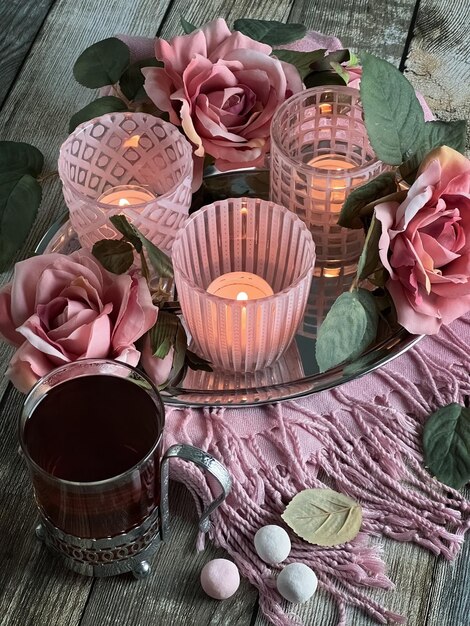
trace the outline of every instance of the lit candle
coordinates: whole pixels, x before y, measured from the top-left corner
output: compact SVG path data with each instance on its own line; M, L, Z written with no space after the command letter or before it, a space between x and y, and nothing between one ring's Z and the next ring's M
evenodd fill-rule
M123 185L108 189L98 198L98 202L102 204L107 204L113 206L118 206L123 207L140 205L149 203L156 198L156 195L147 189L143 187L135 185Z
M273 291L269 284L261 277L249 272L231 272L222 275L211 282L207 289L208 293L224 298L236 300L252 300L267 297L273 295Z
M345 157L332 153L317 156L310 160L307 164L317 169L325 171L325 176L318 176L313 179L312 194L312 198L319 204L325 205L329 203L329 207L325 206L325 209L335 213L339 213L346 198L346 190L351 187L351 180L349 176L341 177L341 172L357 167L357 164L346 159Z

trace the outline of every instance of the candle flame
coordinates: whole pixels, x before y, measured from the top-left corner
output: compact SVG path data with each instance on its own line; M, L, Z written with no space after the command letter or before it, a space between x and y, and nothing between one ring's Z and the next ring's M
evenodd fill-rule
M128 148L137 148L139 145L140 135L134 135L127 139L123 142L123 147Z
M320 104L319 109L320 107L320 113L323 114L331 114L333 110L333 108L331 104L327 103L322 103L324 104Z
M122 207L125 206L129 206L130 204L128 200L124 198L120 198L122 199L119 199L118 205Z
M239 300L248 300L249 298L247 293L242 291L238 293L236 299Z

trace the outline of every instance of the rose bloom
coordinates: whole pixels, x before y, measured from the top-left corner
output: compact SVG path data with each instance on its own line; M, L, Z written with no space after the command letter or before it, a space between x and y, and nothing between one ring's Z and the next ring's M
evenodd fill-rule
M207 154L215 158L215 166L223 171L236 167L261 166L269 147L270 125L274 110L292 94L302 90L303 85L296 67L269 56L273 49L268 45L257 42L237 31L231 33L224 19L216 19L188 35L175 37L168 42L157 38L155 45L155 56L164 63L164 68L144 68L146 93L160 110L168 112L172 123L182 126L184 133L196 145L195 156L201 157Z
M136 366L141 355L133 343L154 325L157 315L157 310L152 303L150 293L145 280L137 275L115 275L105 270L89 252L79 251L67 256L60 254L48 254L31 258L16 264L13 281L0 291L0 336L18 348L11 361L6 374L20 391L27 393L38 379L58 366L84 358L110 358Z
M452 149L444 147L431 152L422 163L418 177L401 204L393 201L381 203L375 207L375 215L383 227L379 243L380 258L390 276L386 286L394 302L398 316L398 322L410 332L416 334L436 334L442 324L448 324L470 310L470 161Z

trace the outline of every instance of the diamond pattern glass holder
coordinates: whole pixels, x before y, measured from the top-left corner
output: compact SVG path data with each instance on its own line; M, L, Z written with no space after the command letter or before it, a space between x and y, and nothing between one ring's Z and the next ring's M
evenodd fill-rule
M382 366L405 352L418 342L423 336L412 335L392 321L380 325L376 341L360 356L320 374L315 359L315 342L317 330L336 297L349 288L354 275L339 270L335 276L321 276L313 278L304 316L293 341L281 358L265 369L251 373L229 373L217 370L210 372L189 370L183 380L176 385L164 390L162 397L165 404L188 406L237 406L258 405L301 397L337 386L366 374ZM255 170L251 169L221 174L211 171L206 174L202 187L193 197L190 213L218 199L243 196L269 199L269 170ZM68 254L81 247L67 213L62 218L52 225L38 245L35 253L60 252Z

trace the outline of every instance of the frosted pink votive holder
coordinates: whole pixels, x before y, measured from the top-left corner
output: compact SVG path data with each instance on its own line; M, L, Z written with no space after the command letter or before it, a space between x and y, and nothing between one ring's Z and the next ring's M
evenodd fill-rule
M197 353L210 361L216 368L238 372L252 372L269 366L281 356L289 346L301 321L308 298L315 258L315 247L309 231L300 219L287 209L268 201L249 198L231 198L205 206L190 217L175 239L173 250L174 277L183 314ZM244 273L243 280L249 280L254 274L254 282L264 279L274 294L252 299L237 299L211 294L207 290L214 280L233 272ZM242 286L238 289L250 291Z
M351 191L381 173L386 167L376 156L371 147L364 123L359 91L348 87L332 86L323 86L305 90L293 96L280 106L273 118L271 129L270 199L291 209L308 225L316 244L317 262L316 273L322 272L327 276L335 276L341 273L348 274L354 271L363 245L364 236L362 231L343 228L337 224L342 205Z
M82 246L89 249L100 239L113 239L121 237L109 221L110 216L122 213L150 240L166 252L170 253L175 235L187 218L190 204L193 166L192 149L189 143L174 125L153 116L142 113L110 113L79 125L61 146L59 162L59 174L62 181L64 197L70 213L70 220Z

